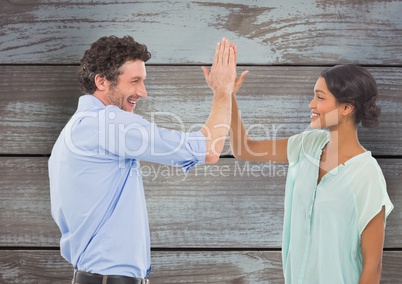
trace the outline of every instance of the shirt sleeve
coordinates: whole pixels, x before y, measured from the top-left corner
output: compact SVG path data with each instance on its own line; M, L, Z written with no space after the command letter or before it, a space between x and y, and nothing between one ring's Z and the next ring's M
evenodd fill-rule
M205 163L206 147L206 138L200 131L192 132L184 132L163 128L159 128L155 123L151 123L142 117L138 115L123 111L114 106L106 107L104 118L104 127L100 125L99 139L101 147L110 153L113 153L121 159L135 159L169 165L182 167L183 171L187 172L196 165Z
M354 179L355 181L353 188L355 194L355 198L357 214L357 218L359 234L361 235L368 224L381 210L384 205L385 209L385 221L392 210L393 206L387 192L386 186L386 182L380 167L375 159L372 158L364 164L360 164L359 167L365 173L355 173L360 176Z

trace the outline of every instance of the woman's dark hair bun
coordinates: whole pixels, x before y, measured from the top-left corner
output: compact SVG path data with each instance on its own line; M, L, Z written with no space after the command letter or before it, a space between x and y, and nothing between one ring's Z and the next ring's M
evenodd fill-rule
M381 107L376 104L375 100L376 98L374 97L364 105L364 109L361 122L363 127L368 128L374 128L378 126L379 124L379 120L381 113Z

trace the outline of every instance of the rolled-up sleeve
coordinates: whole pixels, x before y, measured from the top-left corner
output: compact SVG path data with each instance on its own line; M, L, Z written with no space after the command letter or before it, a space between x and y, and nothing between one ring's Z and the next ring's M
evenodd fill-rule
M196 165L205 163L206 147L206 138L200 131L192 132L184 132L158 127L155 123L151 123L141 116L123 111L115 107L108 107L103 117L105 122L100 124L100 132L99 143L104 150L117 156L121 159L134 159L169 165L182 167L183 171L187 172Z

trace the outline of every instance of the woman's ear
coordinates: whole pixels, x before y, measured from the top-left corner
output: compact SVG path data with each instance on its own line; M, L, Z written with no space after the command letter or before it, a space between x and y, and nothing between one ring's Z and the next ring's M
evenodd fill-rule
M346 116L348 116L352 114L354 110L354 106L353 105L348 103L344 103L343 105L342 114Z
M106 88L106 81L107 81L105 77L103 77L98 74L96 74L94 80L96 86L98 90L104 91Z

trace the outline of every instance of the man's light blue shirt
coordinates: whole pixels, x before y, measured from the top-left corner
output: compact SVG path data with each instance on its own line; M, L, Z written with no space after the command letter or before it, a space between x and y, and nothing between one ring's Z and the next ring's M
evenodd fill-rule
M345 284L358 283L362 270L361 234L371 219L380 212L384 205L386 218L393 208L392 204L387 193L385 180L380 167L369 151L357 155L330 171L317 183L322 150L329 140L329 132L324 130L312 130L290 137L288 141L288 154L289 166L286 187L282 255L284 274L286 284Z
M185 133L159 128L138 115L124 111L115 106L106 106L93 95L85 95L80 97L77 110L61 132L53 148L48 164L49 171L52 215L61 231L60 247L62 256L72 264L75 269L106 275L121 275L144 278L150 273L150 236L145 198L139 160L182 167L186 173L196 165L205 162L206 144L204 135L200 132Z

